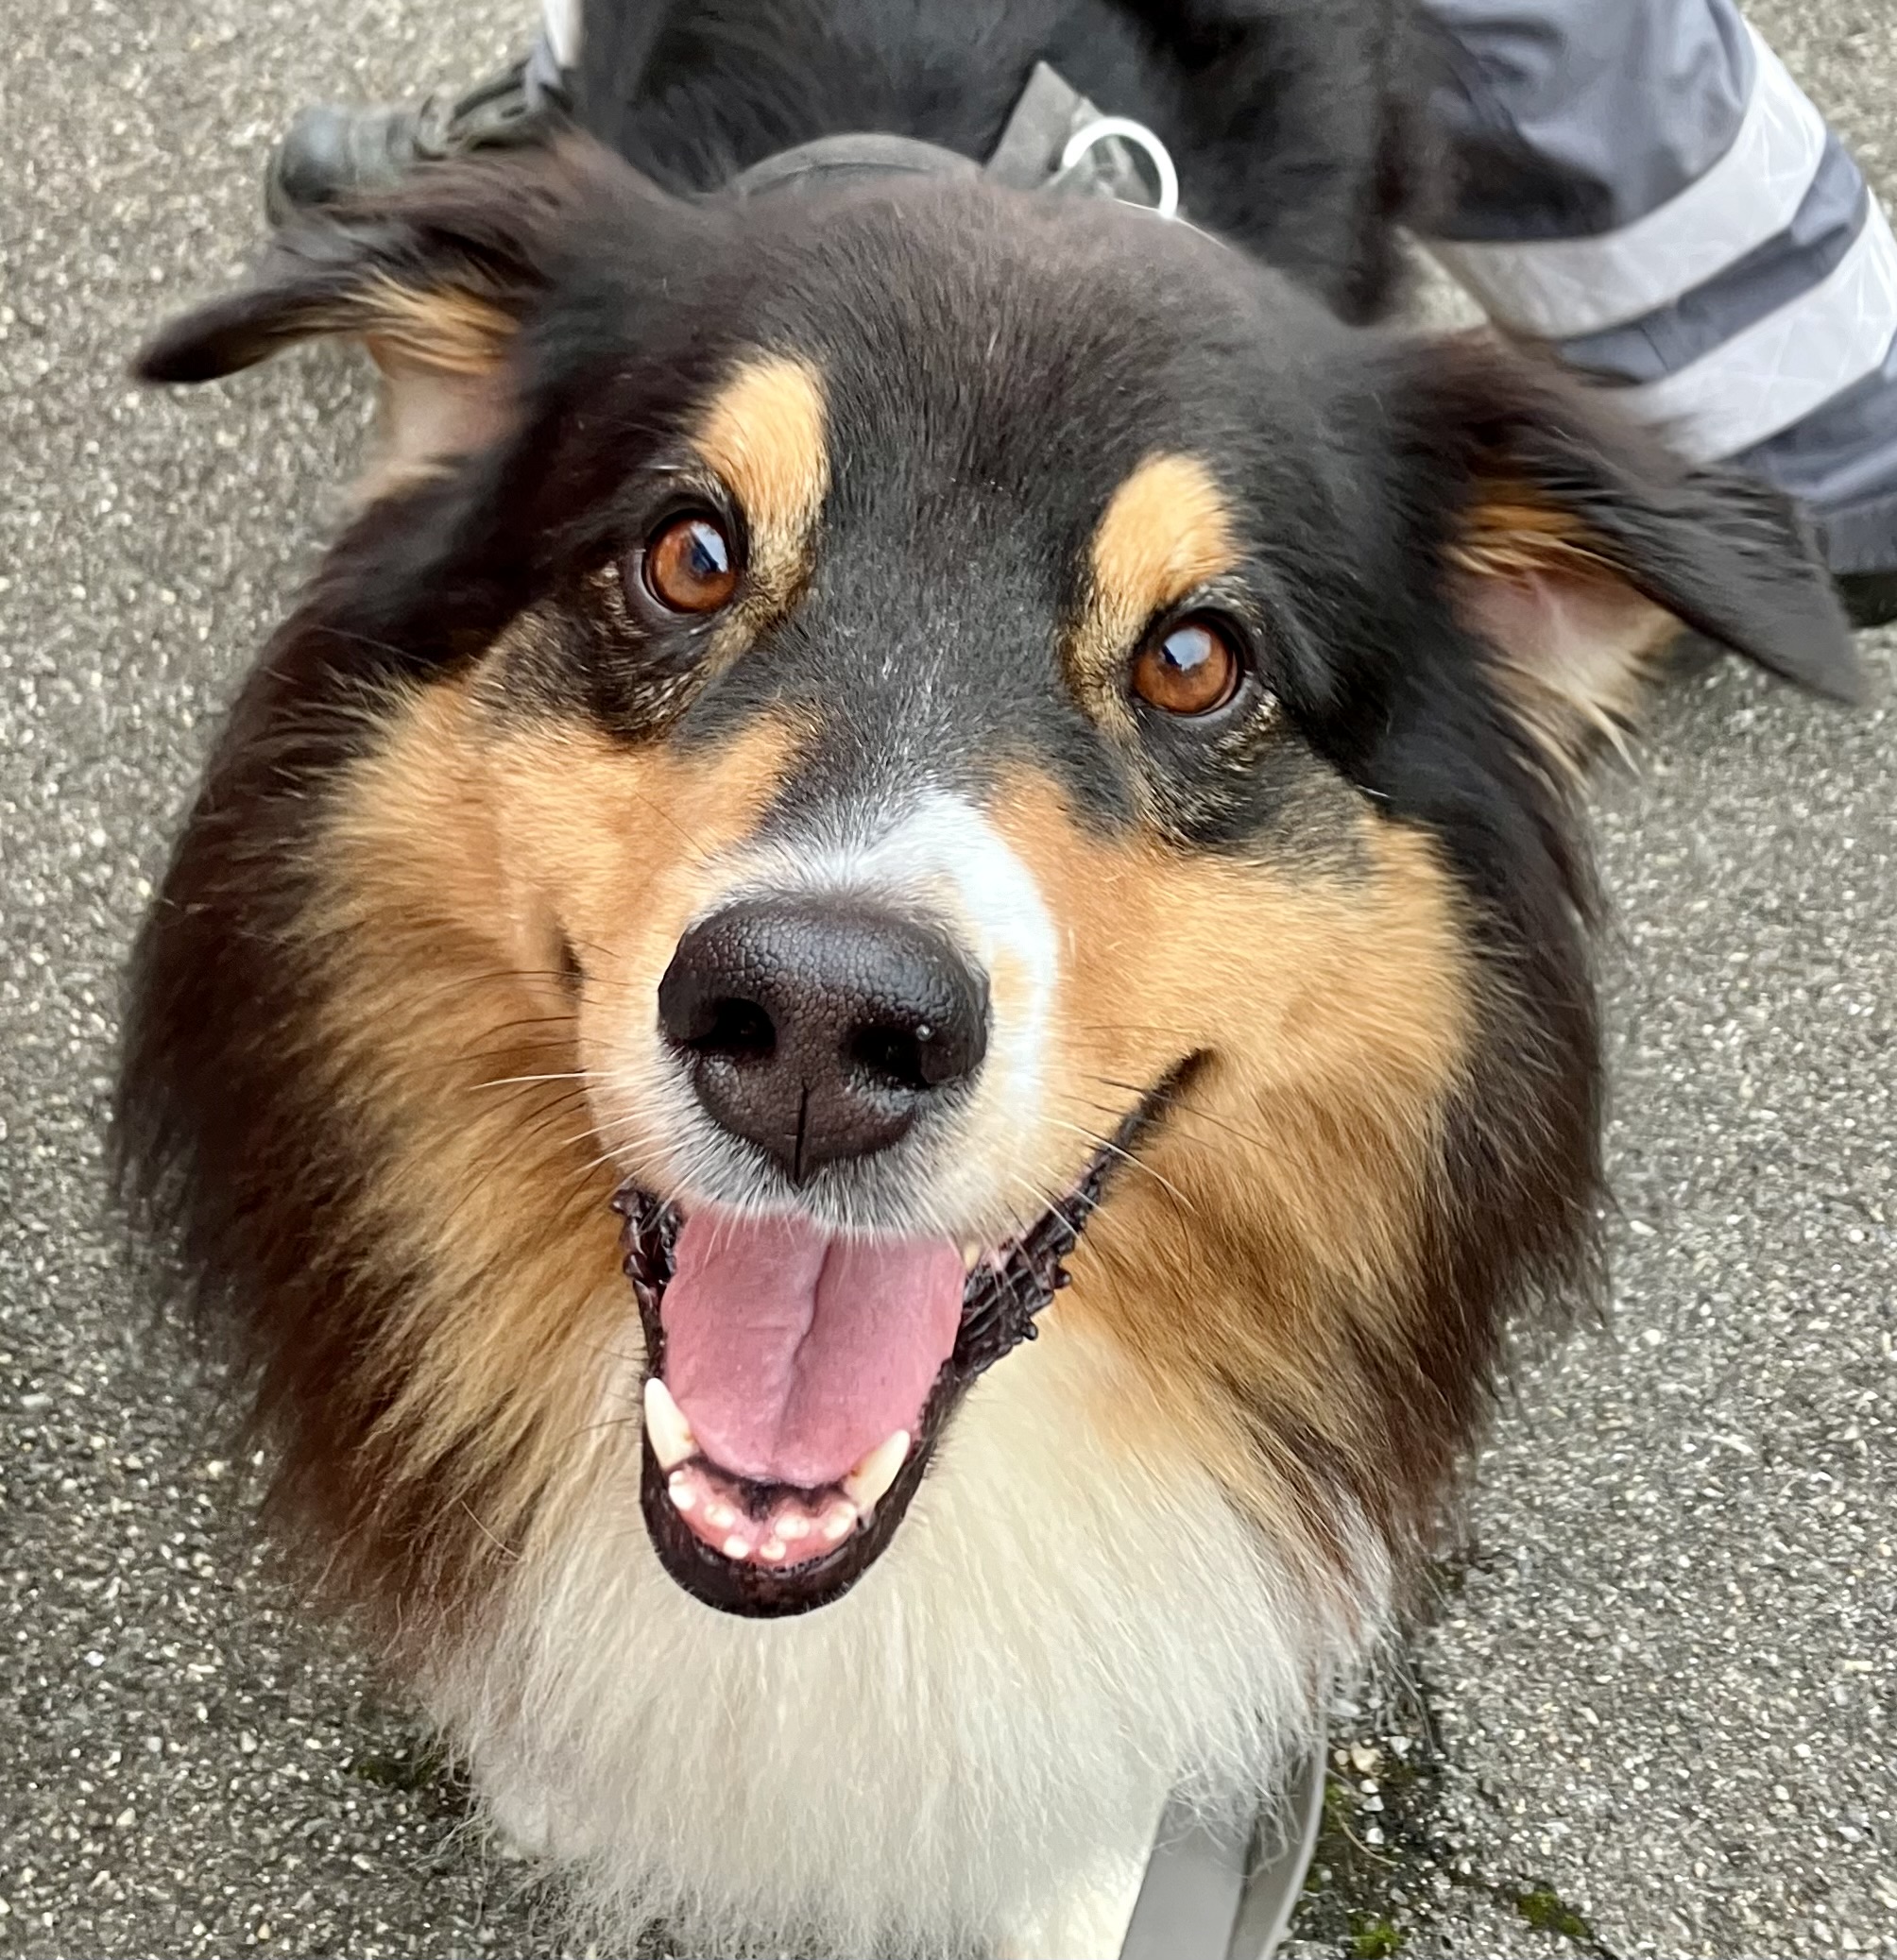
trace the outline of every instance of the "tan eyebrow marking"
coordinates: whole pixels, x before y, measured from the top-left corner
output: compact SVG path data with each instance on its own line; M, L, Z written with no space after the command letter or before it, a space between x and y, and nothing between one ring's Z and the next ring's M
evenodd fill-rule
M1093 537L1089 585L1084 610L1069 645L1069 670L1080 695L1096 713L1124 714L1120 673L1133 645L1151 619L1210 580L1232 571L1240 558L1231 507L1204 461L1183 453L1161 453L1148 457L1118 487L1102 514Z
M693 435L693 449L739 502L749 534L749 575L761 597L774 605L785 604L807 571L812 536L830 478L826 407L820 375L809 362L775 354L753 357L739 365L711 401Z

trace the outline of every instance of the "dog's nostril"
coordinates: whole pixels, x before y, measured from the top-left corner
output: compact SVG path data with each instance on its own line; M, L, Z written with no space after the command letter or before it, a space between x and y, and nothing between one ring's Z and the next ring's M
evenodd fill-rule
M912 1031L887 1027L865 1026L856 1031L846 1043L846 1057L866 1074L903 1090L918 1094L934 1085L926 1069L923 1058L931 1031L925 1023Z
M710 1004L709 1022L704 1032L688 1038L680 1044L703 1054L718 1054L739 1062L768 1060L777 1047L777 1031L766 1010L755 1001L727 997Z
M986 1051L986 984L940 929L885 912L839 900L757 900L734 905L684 935L658 992L659 1028L686 1064L699 1099L721 1127L761 1147L799 1180L819 1164L884 1150L906 1133L924 1105L973 1077Z

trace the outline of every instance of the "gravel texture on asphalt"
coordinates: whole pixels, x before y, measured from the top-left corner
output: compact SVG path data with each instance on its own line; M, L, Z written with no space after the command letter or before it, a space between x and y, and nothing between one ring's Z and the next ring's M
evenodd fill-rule
M336 1638L283 1611L244 1528L245 1477L184 1369L152 1341L102 1212L100 1134L120 961L220 705L311 559L367 416L360 376L337 356L302 357L201 395L145 397L123 379L128 352L157 316L233 276L259 231L256 188L268 140L304 100L375 95L483 71L515 44L528 0L342 0L318 10L269 0L14 0L0 90L0 1561L9 1598L0 1680L0 1951L26 1954L558 1952L557 1906L529 1870L495 1855L416 1733ZM1340 1707L1324 1873L1298 1929L1302 1954L1897 1954L1897 1467L1892 909L1897 893L1897 734L1889 709L1840 715L1726 667L1662 702L1633 774L1607 779L1598 805L1615 923L1603 953L1615 1037L1613 1315L1525 1369L1478 1471L1464 1553L1443 1563L1437 1616L1382 1682ZM1897 13L1870 0L1772 0L1755 17L1890 190ZM1887 682L1896 635L1863 643Z

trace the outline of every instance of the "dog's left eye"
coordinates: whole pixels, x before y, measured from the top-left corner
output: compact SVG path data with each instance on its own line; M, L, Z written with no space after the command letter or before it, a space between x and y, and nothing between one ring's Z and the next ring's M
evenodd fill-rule
M646 592L668 611L702 615L718 609L730 601L740 580L736 550L728 534L713 517L696 512L668 520L649 538L641 555L640 571Z
M1158 629L1136 654L1131 675L1132 690L1145 703L1172 716L1206 715L1231 702L1243 677L1243 660L1229 630L1218 620L1200 614Z

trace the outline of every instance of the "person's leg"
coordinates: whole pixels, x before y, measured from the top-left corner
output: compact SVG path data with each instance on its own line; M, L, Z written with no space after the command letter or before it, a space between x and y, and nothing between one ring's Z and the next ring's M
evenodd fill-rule
M1615 391L1618 401L1697 460L1734 462L1803 500L1819 523L1831 564L1860 621L1897 616L1897 241L1851 155L1729 0L1425 0L1447 36L1447 75L1432 108L1453 164L1452 201L1431 249L1501 328Z

